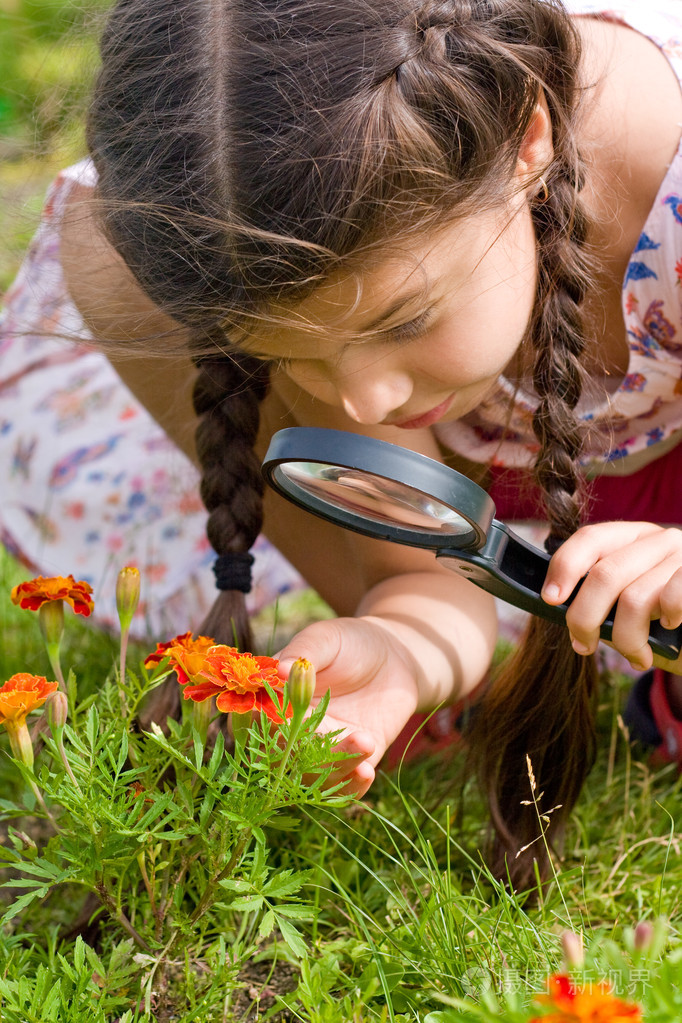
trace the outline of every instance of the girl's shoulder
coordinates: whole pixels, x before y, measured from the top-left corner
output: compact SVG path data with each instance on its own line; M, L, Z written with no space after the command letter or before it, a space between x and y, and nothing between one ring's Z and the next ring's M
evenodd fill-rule
M583 101L579 143L588 166L587 185L583 195L595 229L593 241L619 289L629 259L679 149L682 118L682 2L675 0L681 11L674 27L680 38L671 36L672 26L652 28L642 5L625 0L615 10L587 0L573 0L571 6L576 13L601 15L578 19L583 45ZM658 2L658 13L662 18L667 4Z
M97 223L95 190L97 176L89 160L61 172L53 186L48 214L56 219L59 233L60 261L66 286L73 302L95 339L122 343L163 335L170 339L179 336L179 328L141 289L122 259L103 235Z

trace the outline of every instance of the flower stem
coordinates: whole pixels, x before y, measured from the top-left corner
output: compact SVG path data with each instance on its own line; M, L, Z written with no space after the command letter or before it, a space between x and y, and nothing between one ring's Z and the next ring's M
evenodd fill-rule
M66 687L60 661L60 643L53 644L46 642L46 648L51 667L54 673L60 689L62 692L66 692Z
M119 909L110 893L108 891L103 881L99 881L96 885L96 891L99 898L102 903L111 915L134 941L147 953L151 953L151 948L133 926L123 911Z
M63 737L60 730L58 735L54 736L60 756L60 758L69 777L77 792L82 796L82 791L78 782L73 772L64 748Z
M35 796L37 801L48 820L49 820L55 829L55 830L59 830L55 819L45 803L43 796L35 782L29 781L30 788Z
M60 662L60 647L64 629L64 602L61 598L56 600L49 600L41 605L38 612L38 619L40 628L44 641L50 664L59 684L60 690L65 691L65 684Z
M271 807L279 790L283 776L291 754L294 744L298 737L304 720L304 710L299 711L295 709L291 721L288 740L285 746L283 754L274 777L274 782L267 805Z
M125 692L126 664L129 632L129 628L122 628L121 635L119 672L118 685L122 717L125 719L128 713L127 702Z

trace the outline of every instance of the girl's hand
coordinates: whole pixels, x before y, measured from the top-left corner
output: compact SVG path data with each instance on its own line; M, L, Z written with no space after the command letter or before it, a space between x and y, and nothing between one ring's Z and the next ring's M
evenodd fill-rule
M644 672L655 664L674 673L682 673L682 655L675 661L653 656L648 640L650 620L659 619L664 628L675 629L682 623L682 529L661 527L650 523L621 521L584 526L568 539L551 559L541 597L549 604L556 605L566 600L580 580L586 576L567 613L566 619L574 649L581 654L593 653L597 648L600 628L614 604L618 601L611 645L627 658L633 668Z
M341 618L314 623L303 630L279 653L281 673L287 677L294 659L305 656L315 667L317 683L315 704L327 690L331 690L331 701L322 726L325 731L344 730L336 745L340 751L359 755L355 759L341 761L331 780L332 785L347 778L347 790L360 798L374 781L376 765L417 707L418 697L417 674L403 645L375 622L361 618Z

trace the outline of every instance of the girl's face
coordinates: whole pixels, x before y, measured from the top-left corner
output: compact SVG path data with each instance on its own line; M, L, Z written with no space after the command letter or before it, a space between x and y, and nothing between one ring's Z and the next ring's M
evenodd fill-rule
M262 325L243 346L256 355L282 361L282 370L317 401L343 408L351 419L363 425L390 425L408 429L426 428L436 422L459 418L477 406L513 361L523 340L533 307L536 283L536 245L527 197L520 192L506 207L455 222L424 244L410 242L410 251L388 245L360 275L337 274L299 304L286 327Z

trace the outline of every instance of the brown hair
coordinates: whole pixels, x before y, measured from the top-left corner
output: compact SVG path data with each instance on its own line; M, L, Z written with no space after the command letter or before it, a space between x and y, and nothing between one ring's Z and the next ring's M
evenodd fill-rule
M247 553L261 526L259 475L251 448L267 383L263 365L240 353L231 340L232 328L306 296L337 265L385 239L426 230L500 202L508 193L519 151L540 95L545 94L552 120L554 160L544 172L550 197L531 203L538 244L538 295L527 341L534 351L535 384L540 400L535 422L540 449L536 474L546 497L552 544L566 538L578 524L576 460L581 444L574 410L581 392L580 358L585 344L580 307L586 289L585 220L579 202L581 166L573 131L579 46L575 30L558 0L118 0L102 42L103 65L89 119L89 143L99 174L102 225L146 292L192 332L193 354L201 370L195 396L210 539L219 555ZM589 765L593 743L590 712L593 684L588 661L573 656L566 630L535 621L518 666L492 687L473 733L497 836L498 868L522 885L532 880L533 856L546 868L542 844L516 855L539 831L534 811L520 805L529 795L524 755L530 755L546 804L572 806ZM213 634L232 641L233 618L244 642L243 595L223 594L210 624Z

